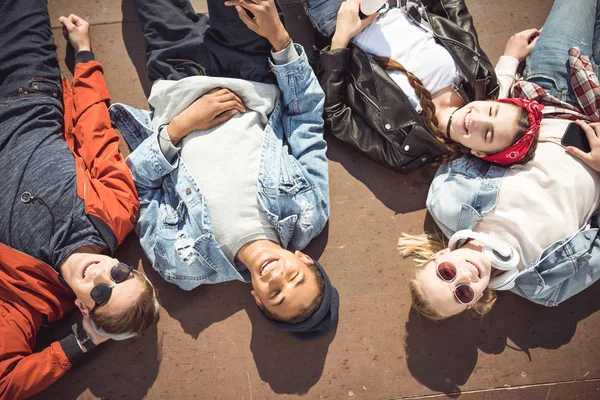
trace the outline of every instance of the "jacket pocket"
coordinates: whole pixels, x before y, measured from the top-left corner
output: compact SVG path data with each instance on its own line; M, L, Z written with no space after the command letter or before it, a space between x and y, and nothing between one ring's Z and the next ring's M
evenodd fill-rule
M435 158L446 152L429 131L418 125L414 125L406 137L401 146L400 150L403 165L400 172L407 173L413 171L430 162Z
M204 283L212 283L213 279L217 272L200 252L197 247L200 242L212 239L204 235L198 238L194 238L182 231L171 230L165 235L166 232L159 236L154 248L155 262L154 267L164 279L176 285L185 290L190 290Z
M579 286L576 276L579 270L589 264L598 229L590 229L580 233L567 243L563 245L564 241L557 242L545 250L540 257L541 262L537 261L520 273L517 279L515 288L517 292L537 303L549 306L555 306L564 300L585 287L582 281Z
M309 191L314 188L302 174L302 167L298 161L298 160L291 156L285 156L287 157L282 157L280 167L280 180L279 189L280 193L291 195L295 195Z

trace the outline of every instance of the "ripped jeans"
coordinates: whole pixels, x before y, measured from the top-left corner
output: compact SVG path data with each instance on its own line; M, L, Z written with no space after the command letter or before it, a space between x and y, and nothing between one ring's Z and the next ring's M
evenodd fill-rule
M568 51L572 47L578 47L582 55L590 57L594 70L598 75L598 64L600 64L600 8L597 0L556 0L546 21L536 45L527 59L526 67L523 73L523 78L540 86L549 94L574 106L580 107L571 84Z

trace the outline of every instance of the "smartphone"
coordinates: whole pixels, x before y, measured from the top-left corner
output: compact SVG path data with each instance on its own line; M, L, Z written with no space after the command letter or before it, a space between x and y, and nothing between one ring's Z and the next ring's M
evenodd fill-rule
M574 122L571 122L561 140L562 145L567 146L571 146L576 147L583 151L587 153L591 151L590 145L585 132L584 132L583 128Z

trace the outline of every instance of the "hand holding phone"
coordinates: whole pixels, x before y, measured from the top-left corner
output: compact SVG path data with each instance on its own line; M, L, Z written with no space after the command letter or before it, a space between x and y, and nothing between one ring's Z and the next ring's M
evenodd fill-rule
M590 167L596 171L600 172L600 123L593 123L589 124L583 121L579 120L574 123L571 123L561 141L563 145L567 146L565 150L570 154L580 159Z
M571 122L568 126L566 131L562 138L561 142L563 146L568 147L575 147L581 150L586 153L589 153L591 150L590 144L588 140L587 135L583 128L575 122Z

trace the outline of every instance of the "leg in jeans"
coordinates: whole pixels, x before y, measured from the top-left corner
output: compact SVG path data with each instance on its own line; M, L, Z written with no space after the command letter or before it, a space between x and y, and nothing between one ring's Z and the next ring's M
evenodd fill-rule
M248 29L239 18L235 8L224 6L224 0L208 0L210 23L207 15L196 14L188 0L136 0L135 5L146 42L149 76L151 80L164 79L178 80L188 76L207 74L211 76L231 77L262 82L274 83L275 79L268 64L271 47L268 41Z
M0 8L0 99L3 99L27 95L30 90L42 91L52 95L60 96L60 70L56 54L56 48L53 39L46 0L1 0Z
M597 7L596 0L556 0L546 21L540 36L533 50L527 59L527 64L524 73L524 78L542 87L550 94L575 106L579 106L570 81L570 70L568 62L568 50L572 47L579 47L581 54L592 57L594 53L594 45L593 41L595 26L597 18Z
M316 30L322 35L326 37L331 37L335 30L337 19L337 14L341 5L344 0L302 0L303 5L308 16Z

